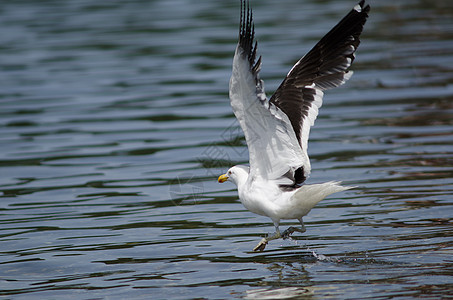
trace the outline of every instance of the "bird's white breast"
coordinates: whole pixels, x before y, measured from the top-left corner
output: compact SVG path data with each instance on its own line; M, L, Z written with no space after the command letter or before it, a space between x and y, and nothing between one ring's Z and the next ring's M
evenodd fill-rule
M278 210L276 203L283 196L287 196L277 187L279 186L271 184L268 182L256 182L244 185L243 187L238 189L239 197L242 204L250 211L257 214L270 217L271 218L275 217L276 210Z

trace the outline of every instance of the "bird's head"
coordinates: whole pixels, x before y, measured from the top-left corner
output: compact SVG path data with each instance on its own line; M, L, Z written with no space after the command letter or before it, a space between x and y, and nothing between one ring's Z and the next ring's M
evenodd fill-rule
M237 185L245 183L248 177L249 171L249 167L241 165L231 167L225 174L219 176L218 181L220 183L222 183L226 181L230 181Z

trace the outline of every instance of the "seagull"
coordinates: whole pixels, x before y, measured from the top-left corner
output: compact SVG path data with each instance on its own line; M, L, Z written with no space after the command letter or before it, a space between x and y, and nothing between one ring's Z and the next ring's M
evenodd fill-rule
M302 233L306 231L302 218L319 202L331 194L353 188L344 186L338 180L319 184L303 184L311 172L311 166L307 151L307 146L310 128L314 123L322 103L324 91L342 85L351 77L352 73L349 69L355 57L355 52L360 42L359 38L371 7L365 4L365 0L361 1L303 57L291 68L286 77L270 99L266 97L262 80L260 79L261 57L257 58L257 43L255 39L253 16L248 0L241 0L241 11L239 31L239 40L233 59L232 74L229 85L229 96L233 111L243 131L249 152L249 166L235 165L217 179L219 183L231 180L237 187L239 199L245 208L256 214L269 217L275 226L275 232L262 239L252 251L263 251L269 241L281 238L288 238L295 230ZM279 228L280 220L297 219L302 227L290 227L281 234Z

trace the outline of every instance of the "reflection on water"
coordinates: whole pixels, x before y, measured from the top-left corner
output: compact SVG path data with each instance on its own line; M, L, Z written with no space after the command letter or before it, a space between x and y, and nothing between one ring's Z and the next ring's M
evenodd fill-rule
M82 298L227 298L264 299L310 297L358 298L423 297L439 298L452 292L452 241L453 110L453 5L446 1L371 1L372 9L354 65L355 74L345 87L329 92L311 135L309 151L313 169L310 183L338 180L360 187L325 199L306 217L307 232L289 240L272 242L263 254L250 251L262 235L272 230L271 221L244 210L232 185L218 185L215 179L231 165L248 160L243 138L229 106L227 87L237 35L238 3L203 1L113 1L102 3L72 0L68 1L3 1L0 5L0 113L1 117L0 192L0 295L23 298L73 298L76 292ZM349 1L306 2L266 0L253 3L260 51L268 94L276 88L293 63L354 5Z

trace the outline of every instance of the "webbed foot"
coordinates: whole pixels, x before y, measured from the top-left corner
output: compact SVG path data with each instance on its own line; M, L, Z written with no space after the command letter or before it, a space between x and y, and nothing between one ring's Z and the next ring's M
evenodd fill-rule
M290 227L284 231L283 232L281 235L283 239L287 239L288 238L296 231L302 233L304 233L306 231L305 228L301 228L293 227L292 226Z

